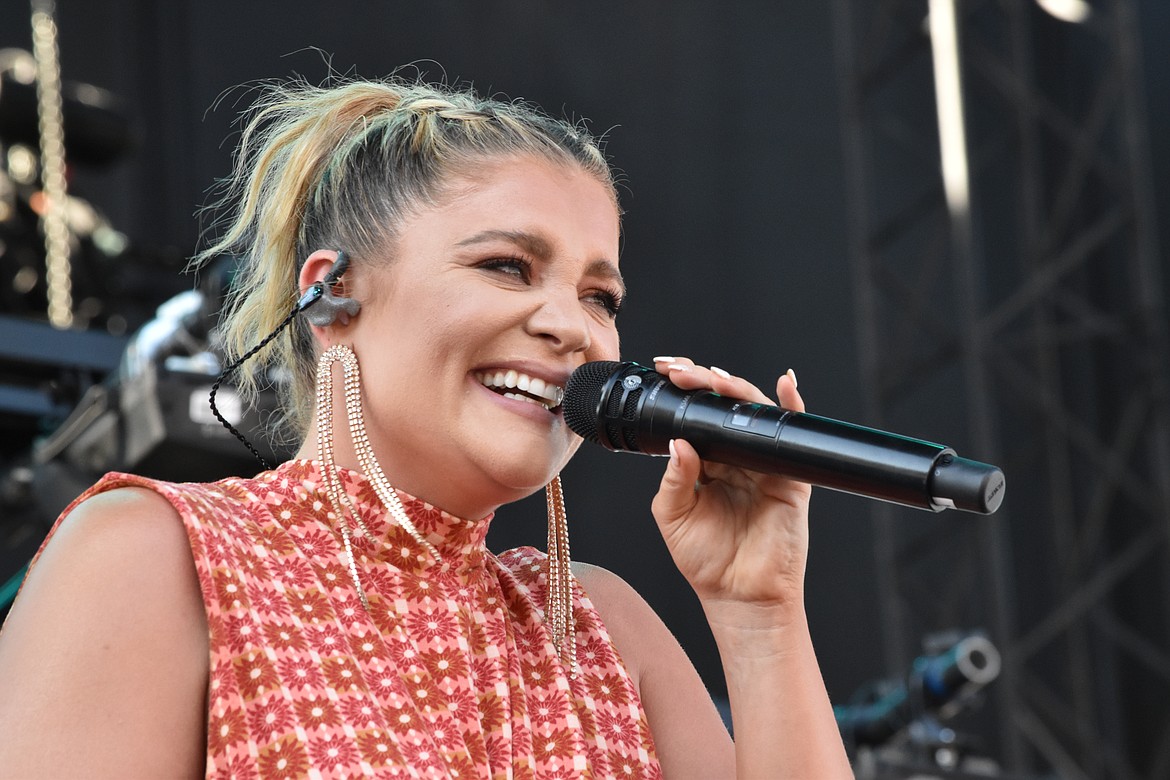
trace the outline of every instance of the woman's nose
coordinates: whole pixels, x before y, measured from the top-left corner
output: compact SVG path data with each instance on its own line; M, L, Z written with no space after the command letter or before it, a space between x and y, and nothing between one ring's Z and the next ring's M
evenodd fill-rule
M588 318L574 288L570 293L559 291L546 296L528 318L527 327L530 334L547 339L560 351L567 352L583 351L589 348L591 341L590 327Z

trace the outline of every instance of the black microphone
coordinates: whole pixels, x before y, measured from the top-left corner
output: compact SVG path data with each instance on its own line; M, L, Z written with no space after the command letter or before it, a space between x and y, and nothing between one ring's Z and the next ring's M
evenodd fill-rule
M949 508L984 514L993 513L1002 502L1006 478L998 467L957 456L949 447L814 415L726 397L710 391L680 389L655 370L632 362L595 361L584 364L573 372L566 385L562 407L566 424L581 437L615 451L667 456L669 439L682 438L692 445L703 459L765 473L780 474L818 486L937 512Z

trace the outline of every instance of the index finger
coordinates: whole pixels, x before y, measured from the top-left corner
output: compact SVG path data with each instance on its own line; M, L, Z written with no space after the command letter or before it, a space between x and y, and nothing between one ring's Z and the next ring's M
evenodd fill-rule
M746 401L776 406L776 401L770 398L751 382L741 377L735 376L723 369L713 366L709 368L696 365L687 358L659 356L655 358L655 369L665 375L678 387L685 390L700 389L709 389L721 395Z

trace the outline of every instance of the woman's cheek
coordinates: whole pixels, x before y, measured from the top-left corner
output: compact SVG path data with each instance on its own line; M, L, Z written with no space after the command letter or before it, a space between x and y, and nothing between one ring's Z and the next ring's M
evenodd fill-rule
M602 333L595 342L601 346L597 360L611 360L615 361L620 359L620 338L615 326L611 326Z

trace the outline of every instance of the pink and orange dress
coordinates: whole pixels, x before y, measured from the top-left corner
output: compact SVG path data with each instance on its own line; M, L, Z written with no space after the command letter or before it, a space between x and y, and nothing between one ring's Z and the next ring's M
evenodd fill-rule
M561 662L544 623L544 554L527 547L495 556L484 547L490 517L468 522L400 492L408 517L441 555L437 561L391 519L368 481L356 472L341 470L343 484L372 538L358 532L352 536L359 576L370 607L365 610L348 571L342 538L316 462L292 461L250 479L233 478L214 483L176 484L110 473L83 496L123 486L147 487L168 499L183 519L198 573L210 631L206 774L210 778L469 778L529 780L564 778L657 778L661 776L645 714L637 692L597 612L579 586L573 587L578 669L574 675Z

